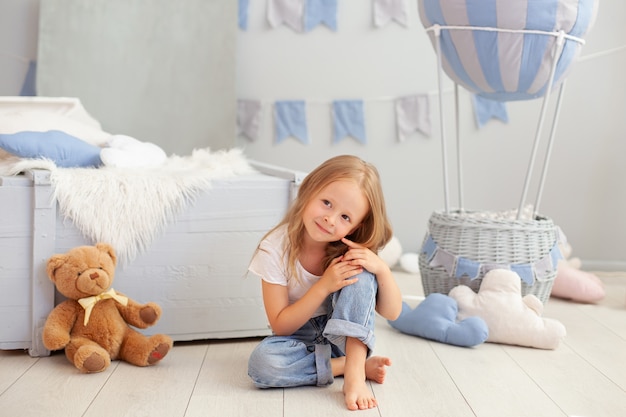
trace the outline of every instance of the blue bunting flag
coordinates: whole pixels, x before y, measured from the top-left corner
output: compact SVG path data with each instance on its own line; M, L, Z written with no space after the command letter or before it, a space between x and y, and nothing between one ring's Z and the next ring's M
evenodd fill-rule
M523 282L529 285L534 285L535 279L542 281L557 268L558 261L563 258L559 249L557 240L548 254L534 263L512 264L483 263L469 259L465 257L456 255L439 247L429 233L425 239L421 249L421 253L426 254L428 265L432 267L442 266L450 277L460 278L465 275L472 280L476 279L495 269L506 269L511 270L518 274Z
M243 30L247 30L248 20L248 12L249 0L239 0L238 3L238 24L240 29Z
M310 31L319 24L324 24L334 31L337 31L337 8L338 0L307 0L306 4L305 21L305 30Z
M458 278L463 277L461 276L466 275L472 280L477 279L480 275L480 263L463 257L457 257L457 264L455 273L455 277Z
M366 138L363 100L334 100L333 105L334 144L338 142L346 136L350 136L365 144Z
M557 265L559 260L564 258L563 257L563 256L558 245L559 244L555 244L551 250L550 252L550 256L553 266L556 268Z
M37 61L30 61L28 69L20 92L20 96L36 96L36 83Z
M533 268L532 264L511 264L510 267L511 270L519 275L522 281L531 286L533 285L535 280Z
M292 100L290 101L275 101L275 108L276 143L280 143L286 138L291 136L299 140L304 144L309 144L306 114L306 103L302 100Z
M437 245L432 238L433 237L429 234L428 234L422 246L422 253L425 253L427 262L430 262L437 248Z
M472 95L473 100L476 123L479 129L491 119L496 118L508 124L508 116L506 104L503 102L487 99L478 95Z

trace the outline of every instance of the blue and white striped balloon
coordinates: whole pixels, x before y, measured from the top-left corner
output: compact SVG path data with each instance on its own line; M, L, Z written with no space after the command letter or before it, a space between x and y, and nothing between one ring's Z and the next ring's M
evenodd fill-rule
M474 93L490 99L501 101L526 100L544 96L548 87L552 65L552 52L558 37L553 35L561 31L565 34L564 45L556 66L553 87L557 86L563 81L572 63L580 53L582 39L590 28L596 16L598 0L419 0L419 11L421 20L434 45L435 37L434 29L437 25L441 27L440 45L442 54L442 68L451 79Z

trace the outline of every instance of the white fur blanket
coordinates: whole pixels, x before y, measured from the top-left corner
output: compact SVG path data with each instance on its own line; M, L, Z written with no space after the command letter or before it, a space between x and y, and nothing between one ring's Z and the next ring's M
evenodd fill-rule
M212 152L208 148L193 151L188 157L170 156L163 165L139 168L122 168L102 167L98 169L82 168L57 168L51 165L51 180L54 187L54 197L58 202L61 215L72 220L83 235L94 242L103 241L113 245L121 262L128 262L147 249L153 240L164 230L165 226L193 200L197 192L210 188L213 180L254 172L240 149Z

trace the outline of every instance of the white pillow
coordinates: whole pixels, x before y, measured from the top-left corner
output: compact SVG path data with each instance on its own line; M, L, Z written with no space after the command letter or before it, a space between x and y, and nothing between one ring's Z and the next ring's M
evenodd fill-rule
M98 128L76 120L66 115L53 113L40 110L21 110L9 110L0 112L0 134L10 134L25 131L45 132L47 131L56 130L64 132L93 145L101 147L105 145L112 135Z

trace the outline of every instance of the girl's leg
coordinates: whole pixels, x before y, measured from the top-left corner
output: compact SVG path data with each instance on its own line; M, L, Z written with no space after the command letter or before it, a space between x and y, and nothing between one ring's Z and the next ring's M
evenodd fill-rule
M344 369L344 397L347 408L352 410L373 408L377 405L376 400L366 383L367 372L366 360L373 349L375 340L374 333L375 306L377 287L377 282L374 275L365 271L358 275L359 279L356 283L348 286L336 293L333 299L333 312L324 331L324 336L343 350L346 355ZM378 371L383 367L383 374L380 380L384 379L384 366L390 364L389 358L369 358L380 364Z
M352 337L359 340L368 347L368 355L373 349L375 341L374 331L375 307L377 288L377 282L374 275L367 271L365 271L356 276L360 279L355 283L345 287L333 295L333 312L324 329L323 335L332 343L346 353L346 337Z
M324 386L333 383L333 372L331 366L331 358L334 354L339 352L326 342L321 334L321 330L326 321L326 316L313 319L291 336L271 336L264 339L254 350L249 358L248 373L258 388L289 387L308 385Z
M366 383L366 374L365 370L368 351L368 347L356 338L348 337L346 341L346 360L344 374L344 383L343 390L345 403L348 409L353 410L374 408L377 404L376 399Z

